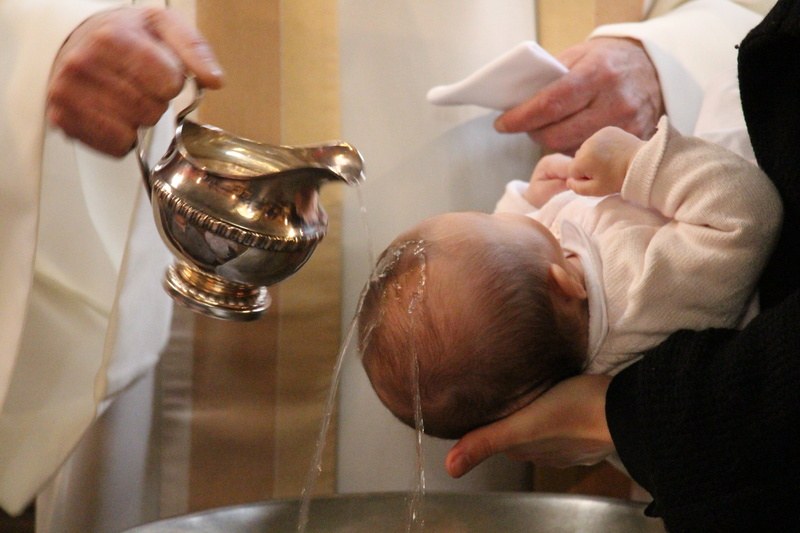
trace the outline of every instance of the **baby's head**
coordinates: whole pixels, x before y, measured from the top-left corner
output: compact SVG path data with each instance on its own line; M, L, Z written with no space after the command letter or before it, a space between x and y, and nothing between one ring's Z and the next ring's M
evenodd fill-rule
M359 337L363 365L379 398L400 420L414 428L416 383L418 375L422 417L427 435L456 439L472 429L508 415L534 399L551 385L582 370L586 354L586 322L579 317L584 301L565 304L552 273L554 263L564 272L564 255L555 239L541 224L521 215L490 215L479 213L451 213L429 218L397 238L382 255L365 292L359 316Z

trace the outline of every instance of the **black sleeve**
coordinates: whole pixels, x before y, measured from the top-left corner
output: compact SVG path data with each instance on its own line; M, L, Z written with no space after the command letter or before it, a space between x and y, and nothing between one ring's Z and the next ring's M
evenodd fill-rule
M700 332L680 331L613 379L607 397L606 411L609 427L619 455L631 475L655 497L649 512L663 518L671 531L728 531L785 530L800 530L800 437L800 294L794 293L777 306L762 313L743 331L715 330ZM782 520L793 529L774 529Z
M619 456L633 477L654 496L648 512L663 517L670 531L800 531L800 270L797 259L800 255L800 1L780 0L760 24L743 40L739 53L739 77L743 110L758 163L775 184L784 202L784 224L778 244L758 286L763 310L743 331L719 330L677 333L613 379L607 395L606 415Z

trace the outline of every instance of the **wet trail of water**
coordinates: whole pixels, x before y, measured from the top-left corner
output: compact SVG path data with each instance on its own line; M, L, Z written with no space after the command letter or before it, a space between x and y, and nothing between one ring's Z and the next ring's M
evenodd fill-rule
M308 524L311 499L312 494L322 470L322 457L326 444L331 421L333 416L344 357L351 343L357 324L357 320L353 319L348 330L345 340L339 352L333 371L331 384L325 406L323 418L317 440L315 454L312 460L301 495L301 506L298 521L298 533L304 533Z
M402 253L409 247L413 247L410 252L417 260L420 273L419 280L408 303L407 312L411 318L412 326L417 317L416 311L424 297L426 280L424 246L421 241L408 241L381 259L379 265L375 263L367 226L366 211L362 194L359 189L359 200L361 204L361 214L367 237L370 265L376 265L371 273L369 283L362 289L355 312L341 346L335 363L320 430L317 439L315 453L308 471L301 496L301 505L298 518L297 533L305 533L310 519L312 495L322 470L322 459L336 404L342 369L346 354L350 353L358 326L358 319L363 303L364 296L370 283L383 276L398 263ZM408 500L407 533L420 533L424 531L425 523L423 509L425 490L424 454L423 443L424 425L419 384L419 362L415 349L411 359L415 395L414 406L416 432L415 449L416 453L415 470L415 486L411 492ZM364 330L367 340L374 324Z

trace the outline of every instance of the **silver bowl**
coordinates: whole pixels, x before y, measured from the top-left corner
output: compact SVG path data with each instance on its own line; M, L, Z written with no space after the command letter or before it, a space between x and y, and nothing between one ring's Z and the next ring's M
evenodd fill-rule
M643 516L644 505L619 500L587 496L534 493L429 493L423 496L420 508L423 523L409 527L410 493L374 493L312 498L306 532L345 533L402 533L423 531L433 533L557 533L666 533L662 521ZM222 532L229 533L297 533L301 499L285 499L221 508L160 521L130 529L128 533Z

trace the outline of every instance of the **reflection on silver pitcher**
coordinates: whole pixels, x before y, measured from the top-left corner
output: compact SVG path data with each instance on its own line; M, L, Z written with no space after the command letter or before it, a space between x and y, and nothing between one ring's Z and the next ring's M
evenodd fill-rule
M271 304L267 287L292 275L306 262L327 230L327 216L319 202L319 187L327 181L341 181L353 186L364 180L363 161L356 149L344 142L298 147L268 145L235 136L218 128L193 122L185 118L199 103L203 91L198 88L193 103L178 114L176 133L166 154L151 169L146 156L150 147L146 132L142 132L137 151L159 233L177 259L165 274L164 287L176 302L202 314L229 320L252 320L262 315Z

